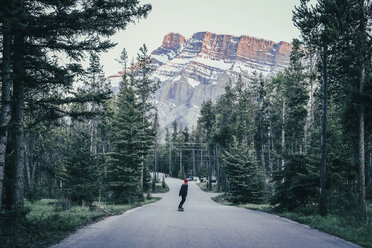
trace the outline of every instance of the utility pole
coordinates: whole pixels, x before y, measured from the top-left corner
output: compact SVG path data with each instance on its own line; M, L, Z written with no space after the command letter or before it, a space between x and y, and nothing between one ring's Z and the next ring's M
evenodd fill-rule
M216 149L215 156L216 162L216 166L217 182L217 191L220 192L220 167L218 159L218 146L217 143L215 149Z
M157 144L155 144L154 155L154 179L156 183L157 181L157 149L156 151L157 147Z
M171 157L172 147L172 143L170 143L169 148L169 174L171 177L172 173L172 168L171 163L172 165Z
M181 178L183 178L183 174L182 161L182 151L180 148L180 170L181 174L180 172Z
M208 175L209 179L208 188L210 191L212 188L212 170L211 159L211 155L209 150L208 152Z
M201 168L202 170L203 168L203 150L200 150L201 156L200 163L199 172Z
M195 165L195 151L196 150L192 149L192 153L193 163L193 176L197 175L196 174Z

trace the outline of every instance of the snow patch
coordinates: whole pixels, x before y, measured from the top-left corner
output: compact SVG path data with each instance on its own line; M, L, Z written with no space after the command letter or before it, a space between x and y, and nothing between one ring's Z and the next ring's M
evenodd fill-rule
M226 62L223 60L213 60L209 58L205 57L198 56L194 61L209 66L223 70L227 70L231 69L232 65L232 63L230 62Z
M190 86L194 88L200 84L200 82L192 78L187 78L187 82L188 82Z
M162 63L164 63L168 61L169 61L169 59L167 55L165 54L162 54L158 55L151 55L152 58L157 60L158 61Z

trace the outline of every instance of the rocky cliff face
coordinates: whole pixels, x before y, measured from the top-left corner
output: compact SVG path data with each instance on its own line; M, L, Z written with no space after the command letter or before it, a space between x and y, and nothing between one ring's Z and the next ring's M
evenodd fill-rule
M231 82L235 82L239 74L244 78L249 78L254 71L261 73L265 76L270 76L287 67L289 63L289 57L291 49L291 44L282 41L278 43L271 41L245 36L220 35L208 32L198 32L188 39L177 33L171 33L166 35L161 46L151 53L151 62L156 69L153 78L161 80L161 86L156 95L156 102L159 113L159 119L162 127L168 127L175 119L183 126L195 126L199 115L201 103L208 99L215 101L224 91L225 86Z

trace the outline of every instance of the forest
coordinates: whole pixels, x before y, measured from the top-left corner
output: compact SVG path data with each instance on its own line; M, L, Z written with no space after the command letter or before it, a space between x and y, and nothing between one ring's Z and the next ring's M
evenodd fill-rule
M310 210L324 216L330 213L342 216L351 216L362 225L368 224L367 207L372 198L372 11L370 1L356 0L318 0L315 6L304 0L293 11L293 23L301 31L301 38L294 40L288 68L268 79L254 72L249 78L237 75L227 83L224 94L215 102L207 101L203 103L196 127L183 127L174 120L171 127L161 130L153 98L161 82L152 80L151 57L145 45L141 46L135 61L129 62L125 49L118 59L124 72L118 91L114 93L103 72L99 54L115 46L109 38L130 24L147 17L151 10L151 4L141 5L138 1L20 0L3 0L0 8L1 90L0 138L0 241L17 237L27 225L27 215L30 210L26 205L41 199L55 199L58 204L89 206L98 201L120 204L131 204L144 201L157 179L151 179L150 171L162 172L177 178L195 177L206 178L209 190L214 185L232 203L269 203L278 211ZM89 66L84 68L81 61L89 57Z
M225 92L215 103L208 101L203 104L197 126L191 130L180 127L174 121L172 129L167 131L164 148L159 150L160 169L176 176L195 173L199 178L208 177L208 187L211 188L213 177L217 178L217 190L225 192L231 202L269 202L279 210L293 210L303 208L316 208L321 216L325 216L329 211L343 215L353 215L363 223L367 223L367 200L372 198L372 162L371 109L372 105L371 76L371 4L367 1L318 1L317 6L312 6L305 0L293 12L293 23L301 32L302 40L294 39L289 68L270 78L264 78L254 73L249 79L239 76L236 81L226 86ZM186 156L185 165L180 166L181 155L182 151Z

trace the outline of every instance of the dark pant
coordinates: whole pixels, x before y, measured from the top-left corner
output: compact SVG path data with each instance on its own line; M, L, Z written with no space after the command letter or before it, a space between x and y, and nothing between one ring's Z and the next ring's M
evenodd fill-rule
M183 205L186 199L186 196L182 196L182 199L178 207L178 208L182 208Z

